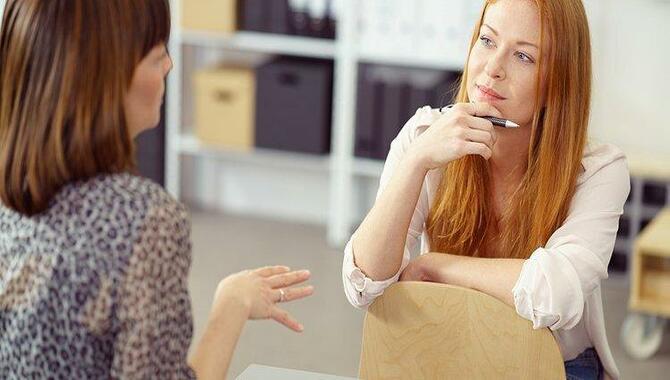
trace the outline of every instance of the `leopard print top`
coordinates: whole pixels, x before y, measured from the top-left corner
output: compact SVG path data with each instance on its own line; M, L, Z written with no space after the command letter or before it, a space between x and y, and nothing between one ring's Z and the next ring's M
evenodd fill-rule
M190 228L185 207L173 199L159 186L148 180L128 174L103 175L65 186L53 199L48 210L34 217L26 217L0 205L0 379L98 379L103 378L148 379L195 378L186 360L192 333L192 317L187 281L191 258Z

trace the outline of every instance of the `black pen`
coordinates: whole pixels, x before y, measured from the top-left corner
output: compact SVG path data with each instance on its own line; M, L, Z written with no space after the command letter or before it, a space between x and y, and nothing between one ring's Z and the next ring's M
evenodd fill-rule
M521 127L517 124L509 120L490 116L481 116L481 118L488 120L497 126L507 128L518 128ZM447 106L440 108L440 113L445 113L446 111L454 106L454 104L452 104Z

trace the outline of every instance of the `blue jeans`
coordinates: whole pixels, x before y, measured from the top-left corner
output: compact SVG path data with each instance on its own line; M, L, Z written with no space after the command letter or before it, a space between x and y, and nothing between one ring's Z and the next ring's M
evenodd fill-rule
M588 348L574 359L565 362L566 380L599 380L603 378L604 372L602 364L594 348Z

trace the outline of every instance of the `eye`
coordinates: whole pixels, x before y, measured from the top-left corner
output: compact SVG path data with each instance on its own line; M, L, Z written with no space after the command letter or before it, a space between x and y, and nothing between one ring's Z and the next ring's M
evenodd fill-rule
M493 47L494 45L493 41L487 37L483 35L479 38L481 42L485 47Z
M534 63L534 61L531 57L526 54L522 52L517 52L516 55L522 62L527 63Z

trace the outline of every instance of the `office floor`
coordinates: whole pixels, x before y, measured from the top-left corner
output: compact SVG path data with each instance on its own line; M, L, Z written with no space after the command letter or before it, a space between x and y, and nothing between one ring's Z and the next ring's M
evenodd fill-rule
M312 272L312 283L316 288L315 294L308 300L287 305L287 309L305 325L305 332L297 334L272 321L253 321L247 324L240 341L230 369L229 378L233 379L252 363L348 376L356 376L360 351L360 343L364 313L350 306L344 297L341 280L341 252L328 246L325 240L325 229L321 227L196 211L192 214L193 232L193 262L190 279L190 287L194 310L195 340L199 339L210 308L215 287L219 280L229 274L244 269L273 264L285 264L295 268L309 268ZM628 293L627 277L614 273L604 284L603 294L609 341L623 379L664 379L670 371L670 329L667 329L660 352L650 360L640 362L628 358L619 344L619 330L626 313Z

